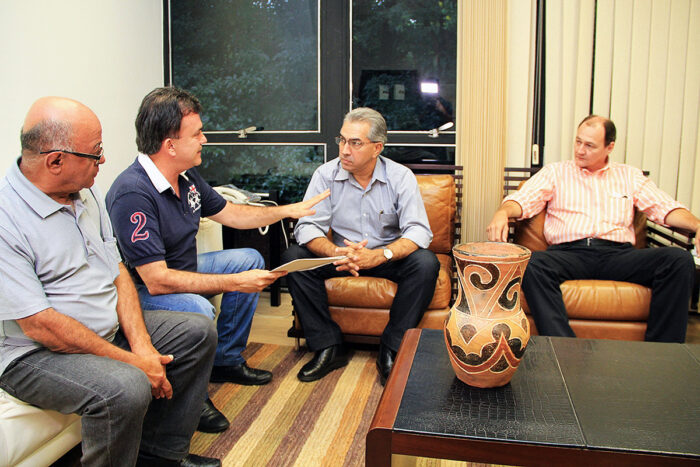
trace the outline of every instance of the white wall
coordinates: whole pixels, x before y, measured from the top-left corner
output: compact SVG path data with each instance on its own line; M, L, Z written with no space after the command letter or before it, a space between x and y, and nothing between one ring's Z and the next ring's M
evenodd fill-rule
M97 114L102 123L106 163L102 165L96 183L105 193L113 180L136 156L134 119L142 98L152 89L163 84L163 38L162 0L0 0L0 101L3 105L3 118L0 127L0 175L4 176L7 169L20 153L19 132L27 110L38 97L49 95L65 96L83 102Z

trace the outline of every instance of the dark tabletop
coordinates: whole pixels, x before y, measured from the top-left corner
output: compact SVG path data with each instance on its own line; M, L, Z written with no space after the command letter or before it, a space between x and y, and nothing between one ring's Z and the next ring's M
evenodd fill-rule
M693 357L700 363L700 344L695 344L693 345L687 345L685 346L686 348Z
M510 383L500 388L482 389L469 386L457 379L449 363L442 331L425 329L422 333L394 425L393 430L478 439L655 453L676 453L700 457L700 346L532 336L519 368Z

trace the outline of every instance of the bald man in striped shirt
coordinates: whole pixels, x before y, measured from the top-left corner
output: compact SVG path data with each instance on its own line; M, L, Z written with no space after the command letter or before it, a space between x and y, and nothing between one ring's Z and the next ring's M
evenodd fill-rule
M508 219L527 219L546 209L544 234L549 246L546 251L534 252L524 275L522 287L540 335L576 337L569 324L559 285L566 280L583 279L617 280L640 284L653 289L645 340L663 342L685 342L689 302L694 279L695 267L691 253L679 248L634 248L635 237L633 223L635 206L655 222L696 232L695 249L700 252L700 221L681 204L662 191L637 168L609 161L609 156L615 145L616 128L612 120L591 114L579 124L574 146L574 159L546 165L514 194L506 197L487 228L488 239L494 241L507 241Z

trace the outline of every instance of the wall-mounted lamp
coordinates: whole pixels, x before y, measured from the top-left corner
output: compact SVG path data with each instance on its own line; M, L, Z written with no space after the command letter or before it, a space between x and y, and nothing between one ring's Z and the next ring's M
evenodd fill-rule
M247 138L247 135L252 133L256 131L260 131L264 128L262 127L251 126L243 129L238 130L238 137L242 139Z
M454 126L454 122L448 122L438 127L428 131L428 136L432 138L437 138L440 132L444 131Z
M421 93L426 94L435 94L435 95L439 94L439 86L437 82L435 81L422 81L420 84Z

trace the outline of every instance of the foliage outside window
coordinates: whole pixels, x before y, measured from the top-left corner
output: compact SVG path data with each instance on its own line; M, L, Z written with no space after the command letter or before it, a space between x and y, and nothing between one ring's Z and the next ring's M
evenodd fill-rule
M202 118L205 131L226 130L233 131L252 126L275 131L318 130L318 82L318 41L317 0L269 0L261 1L239 0L212 0L193 2L185 0L171 0L171 60L173 84L194 93L201 101L205 109Z
M323 146L283 145L206 145L202 152L202 164L198 169L201 175L212 185L224 185L230 183L250 191L267 193L273 190L277 191L280 203L285 204L301 201L314 170L324 161Z

